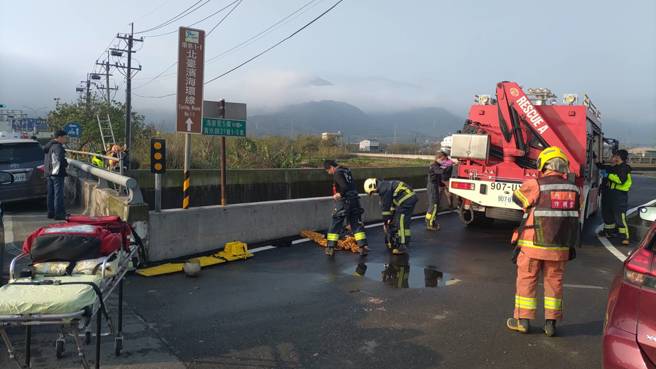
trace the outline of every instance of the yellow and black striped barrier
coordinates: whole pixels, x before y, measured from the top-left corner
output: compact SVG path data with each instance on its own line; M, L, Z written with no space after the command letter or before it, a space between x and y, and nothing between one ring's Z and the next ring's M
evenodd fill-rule
M190 170L189 172L188 170L184 172L183 191L183 199L182 208L185 209L189 208L190 198L189 189L190 191Z

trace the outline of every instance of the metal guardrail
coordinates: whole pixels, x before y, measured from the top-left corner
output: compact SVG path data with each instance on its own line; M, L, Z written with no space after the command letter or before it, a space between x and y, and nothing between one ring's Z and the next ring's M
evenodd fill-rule
M140 204L144 203L141 191L137 181L133 178L125 176L121 174L108 171L74 159L68 159L68 165L98 178L99 183L99 187L107 187L106 182L113 183L120 186L126 190L129 204Z
M87 152L69 149L65 149L68 154L72 154L76 156L84 156L89 157L89 160L94 157L95 157L109 161L118 161L118 165L119 173L123 176L124 164L124 156L120 152L118 157L112 156L103 155L91 152Z

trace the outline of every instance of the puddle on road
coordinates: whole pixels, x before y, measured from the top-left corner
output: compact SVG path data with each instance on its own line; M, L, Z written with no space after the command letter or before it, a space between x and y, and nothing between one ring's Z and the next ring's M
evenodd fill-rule
M355 268L351 267L344 272L384 283L393 288L430 288L445 287L459 282L459 280L454 278L451 274L441 272L432 266L419 266L410 264L408 254L390 256L387 264L377 263L368 263L360 262Z

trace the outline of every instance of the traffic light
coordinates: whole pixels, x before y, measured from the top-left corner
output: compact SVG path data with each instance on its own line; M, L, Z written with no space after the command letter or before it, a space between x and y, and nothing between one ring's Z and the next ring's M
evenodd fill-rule
M165 139L157 138L151 138L150 144L150 148L151 172L156 174L160 174L165 173L166 169L166 144Z

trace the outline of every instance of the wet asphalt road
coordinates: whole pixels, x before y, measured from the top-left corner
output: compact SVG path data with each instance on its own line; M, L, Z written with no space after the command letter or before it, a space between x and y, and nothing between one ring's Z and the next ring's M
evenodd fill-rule
M601 364L601 337L608 286L622 264L594 238L593 229L601 220L595 219L586 225L584 242L576 260L568 264L565 279L564 309L565 319L558 327L558 337L548 339L541 331L541 309L529 335L521 335L505 330L505 318L511 315L514 302L514 266L510 261L511 251L508 241L512 226L502 224L481 228L465 228L453 213L439 218L443 229L436 233L425 232L422 221L415 221L412 228L414 238L410 251L410 268L421 284L422 269L427 266L448 274L448 287L395 289L381 282L377 267L386 262L381 228L369 228L368 234L373 250L368 259L369 267L364 278L352 276L359 258L353 254L339 253L334 261L327 260L320 249L308 243L261 252L246 262L232 263L205 270L197 280L175 275L151 279L133 277L129 281L128 303L162 336L172 352L190 368L574 368L599 368ZM636 178L630 201L634 207L656 197L656 179Z
M505 318L513 313L515 271L508 242L513 225L499 223L487 227L469 228L462 226L454 213L439 217L442 228L438 233L425 232L421 219L412 223L413 241L409 253L410 285L419 288L395 289L381 281L380 269L387 261L381 227L368 228L367 232L372 248L365 277L353 276L359 258L355 254L338 253L334 261L327 260L321 249L309 242L260 252L250 260L225 264L204 270L198 279L188 278L181 274L154 278L131 276L126 280L127 318L132 327L125 343L125 355L115 360L107 353L104 367L129 368L153 367L227 368L599 368L601 364L601 334L608 286L622 264L598 242L592 231L601 220L594 219L586 225L584 244L566 270L564 304L565 319L559 326L559 337L547 338L541 331L541 307L530 335L521 335L505 330ZM637 177L629 202L634 206L656 198L656 178ZM41 349L37 351L37 367L77 367L71 356L53 364L50 345L52 336L41 341ZM438 288L425 288L425 267L444 273ZM16 241L23 237L23 219L15 216L13 225ZM8 209L9 215L23 215L20 207ZM0 367L7 367L6 355L0 354ZM624 253L629 249L618 247Z

